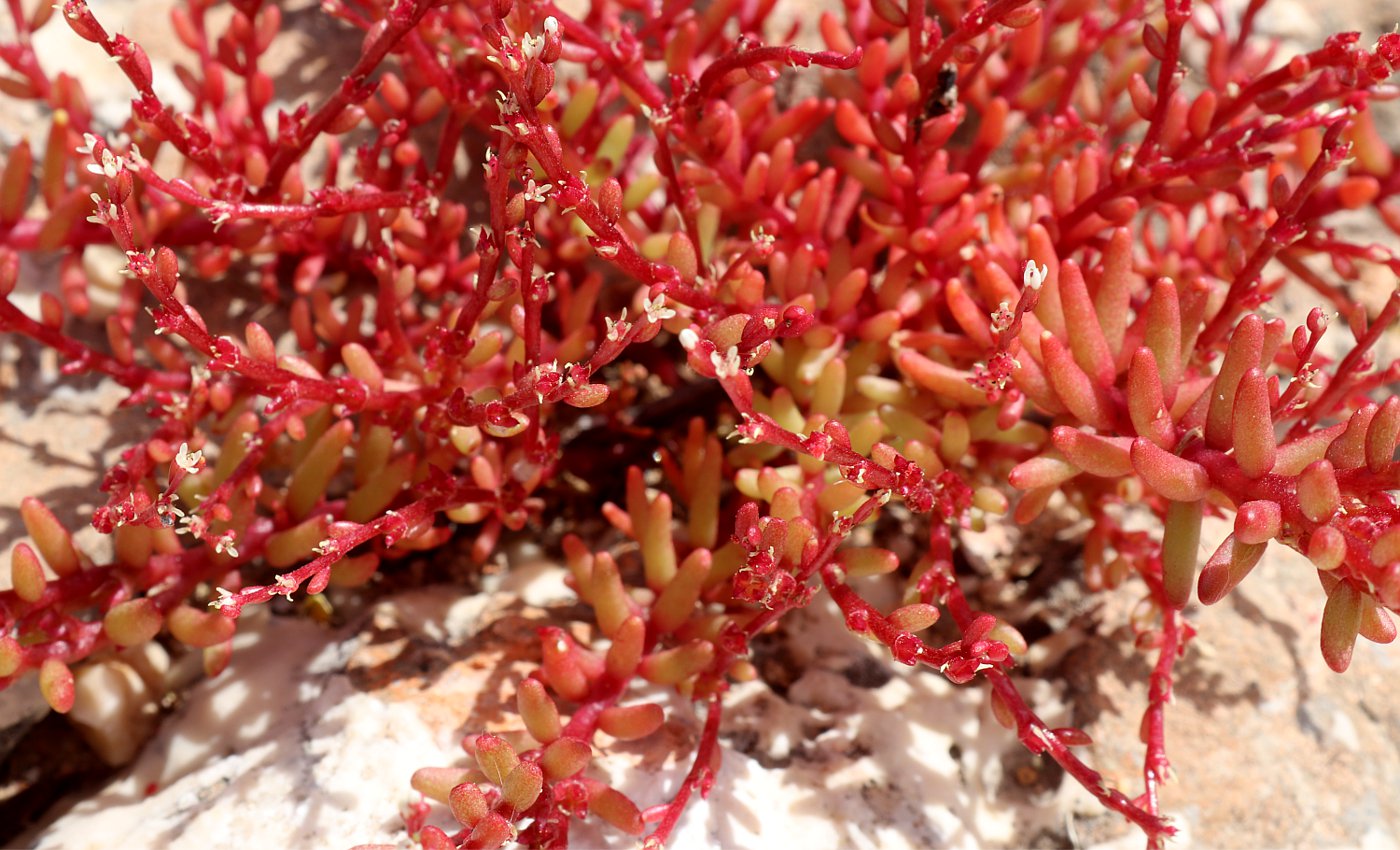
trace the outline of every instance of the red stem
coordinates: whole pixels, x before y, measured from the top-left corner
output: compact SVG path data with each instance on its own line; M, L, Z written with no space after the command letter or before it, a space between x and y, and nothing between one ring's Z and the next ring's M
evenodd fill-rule
M282 143L270 159L267 177L259 194L272 195L279 191L284 177L292 165L300 160L313 141L321 135L332 122L364 92L363 88L370 75L409 32L414 29L434 4L433 0L394 0L383 30L364 50L358 61L333 94L325 100L299 128L290 144Z
M647 850L658 850L664 846L685 808L691 795L698 789L702 797L707 795L708 786L713 780L713 764L718 744L718 735L722 713L722 702L718 695L709 700L706 719L692 765L676 794L666 808L659 822L644 842L643 847Z

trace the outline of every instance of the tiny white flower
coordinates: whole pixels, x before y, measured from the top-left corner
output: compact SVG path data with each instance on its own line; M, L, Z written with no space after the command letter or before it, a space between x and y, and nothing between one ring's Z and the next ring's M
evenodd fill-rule
M536 36L527 33L523 38L521 48L523 56L528 60L535 60L541 53L545 44L545 39L544 35Z
M510 116L519 113L519 104L514 94L502 92L497 90L497 103L499 111L502 116Z
M621 340L631 329L631 325L626 321L627 313L626 307L624 308L620 319L615 321L609 317L605 317L606 333L607 340L614 342Z
M197 539L201 538L204 529L205 523L203 519L197 516L185 516L180 518L180 524L176 531L177 534L189 534L193 536Z
M175 459L176 465L187 473L192 474L198 473L202 467L204 462L202 451L196 451L191 454L187 443L182 443Z
M679 333L679 340L684 349L689 351L695 348L699 341L699 337L696 331L692 328L686 328Z
M276 575L276 583L279 593L285 595L288 600L291 601L293 592L297 589L297 582L290 574Z
M1045 281L1048 275L1048 267L1042 263L1038 268L1033 260L1027 262L1023 276L1023 285L1026 289L1035 290L1039 290Z
M109 178L115 179L124 168L126 164L120 159L112 154L110 150L104 150L102 158L104 174Z
M655 299L644 298L643 304L645 316L649 322L659 322L677 315L675 311L665 306L664 294L658 294Z
M221 535L215 542L215 547L216 553L227 554L231 557L238 558L238 552L236 548L236 536L234 531L228 531ZM277 582L281 583L281 577L279 577Z
M222 587L216 587L216 591L220 596L209 603L209 607L220 609L236 605L234 598L234 594L230 591Z
M559 22L553 15L546 17L546 18L543 24L544 33L551 35L557 33L559 30Z
M211 214L211 218L216 234L220 228L232 218L232 212L226 204L216 204L207 211Z
M718 351L710 353L710 361L715 370L717 378L723 379L737 376L741 370L739 354L736 346L730 346L722 357Z
M95 205L95 210L94 214L87 217L86 221L96 224L105 226L109 220L108 215L110 211L115 213L115 205L108 205L104 206L105 202L97 193L91 193L90 196Z
M532 177L527 182L526 189L524 193L525 198L536 203L544 203L547 199L547 194L553 187L551 183L537 184Z
M1002 300L997 309L991 313L991 324L992 330L999 333L1008 330L1014 320L1014 314L1011 309L1009 301Z

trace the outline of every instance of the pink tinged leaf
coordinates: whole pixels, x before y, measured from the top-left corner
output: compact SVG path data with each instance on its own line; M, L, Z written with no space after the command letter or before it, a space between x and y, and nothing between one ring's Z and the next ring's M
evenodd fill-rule
M125 647L141 645L154 638L161 628L164 618L159 610L151 599L143 597L126 601L114 606L104 615L103 626L105 631L115 644Z
M28 544L24 542L17 544L11 555L11 567L12 585L17 596L29 603L39 602L47 586L47 577L36 553Z
M489 781L501 787L506 779L519 763L519 759L510 744L502 738L486 732L475 739L474 754L478 765Z
M192 647L199 648L209 648L223 643L231 639L236 629L235 621L217 612L199 610L187 605L181 605L172 610L166 618L171 634L178 640Z
M1368 596L1367 603L1364 607L1359 628L1359 635L1374 643L1385 644L1393 642L1397 635L1397 629L1391 614Z
M1346 581L1341 581L1331 591L1323 612L1321 628L1321 649L1324 659L1330 668L1336 672L1343 672L1350 666L1355 640L1360 630L1362 611L1362 595Z
M1400 610L1400 563L1393 563L1386 566L1380 573L1377 583L1377 594L1382 603L1392 610ZM3 650L3 640L0 640L0 650ZM4 651L0 651L2 657Z
M1046 376L1055 393L1072 414L1082 422L1102 431L1107 431L1113 428L1110 404L1102 388L1093 382L1074 360L1072 355L1060 340L1047 332L1041 336L1041 344Z
M1331 526L1322 526L1314 531L1308 540L1306 552L1307 556L1320 571L1333 571L1345 561L1347 550L1345 538L1341 531Z
M837 560L848 577L861 577L888 574L899 567L899 557L893 552L885 549L862 547L842 549L837 554Z
M527 731L539 742L547 744L560 737L562 730L558 708L541 682L535 679L524 679L517 692L517 710L525 724Z
M1133 468L1130 453L1132 438L1120 437L1105 437L1089 434L1079 429L1066 426L1057 426L1052 433L1052 440L1056 448L1075 466L1093 475L1114 478L1133 474Z
M1056 487L1038 487L1027 491L1018 501L1013 512L1013 518L1017 524L1026 525L1035 520L1044 510L1053 494L1058 491Z
M75 698L75 685L73 673L66 663L57 658L50 657L44 660L39 669L39 685L42 696L54 711L63 714L71 711Z
M673 501L668 494L660 493L648 506L646 519L639 536L647 585L658 592L676 575L677 563L672 530Z
M1354 412L1348 421L1345 431L1327 447L1326 457L1337 469L1344 470L1357 469L1364 465L1367 459L1367 439L1371 424L1380 409L1374 404L1367 404Z
M889 621L898 628L905 631L916 632L930 627L936 623L941 615L939 609L933 605L921 603L916 603L896 609L889 614Z
M967 645L984 640L996 626L999 620L993 615L984 613L976 616L963 632L963 643Z
M994 689L989 692L992 711L993 715L999 724L1007 729L1016 729L1015 715L999 692Z
M484 794L476 784L471 782L463 782L452 787L448 795L448 803L454 817L464 826L473 827L490 811L490 806Z
M1333 465L1326 459L1309 464L1297 478L1297 491L1299 506L1305 516L1314 523L1325 523L1336 513L1341 503L1341 495Z
M1383 532L1373 541L1370 552L1370 558L1372 563L1377 566L1384 566L1393 562L1400 561L1400 526L1390 528Z
M1029 459L1017 465L1008 475L1008 481L1014 487L1021 490L1028 490L1044 487L1054 487L1078 475L1081 469L1066 460L1047 455Z
M1072 261L1066 261L1061 265L1060 292L1070 347L1076 363L1100 386L1112 385L1116 373L1114 358L1099 322L1099 318L1089 294L1086 282L1078 264Z
M553 782L576 775L586 767L592 756L591 747L584 741L577 738L565 737L555 741L545 748L540 757L540 764L546 776Z
M1093 741L1090 735L1081 729L1070 727L1062 727L1051 730L1051 734L1066 746L1074 747L1092 745Z
M1281 508L1277 502L1261 500L1256 500L1243 503L1238 507L1234 523L1234 534L1239 541L1246 544L1261 544L1278 536L1281 528Z
M1370 423L1367 434L1366 456L1368 469L1374 473L1378 473L1394 460L1397 439L1400 439L1400 396L1391 396L1381 407Z
M945 286L944 294L949 310L958 324L978 349L984 350L991 349L994 344L987 311L973 299L961 279L955 277L948 280Z
M703 583L710 571L712 563L711 552L706 549L696 549L685 558L675 575L661 592L652 609L652 623L660 634L668 634L678 629L688 621L699 599Z
M0 635L0 678L12 676L24 662L24 649L15 638L9 635Z
M59 577L65 577L77 572L80 568L81 560L69 533L46 506L35 497L26 497L21 502L20 513L27 532L34 540L40 554Z
M1052 415L1066 414L1067 409L1052 389L1044 370L1032 356L1023 355L1015 360L1012 370L1012 377L1015 384L1040 410Z
M455 850L456 845L442 828L434 826L426 826L418 833L418 840L424 850Z
M1059 278L1060 261L1052 239L1044 226L1036 222L1027 229L1027 259L1046 266L1047 275L1039 291L1039 297L1034 312L1044 326L1057 337L1065 337L1067 330L1060 297Z
M1257 368L1251 368L1244 375L1237 390L1233 419L1233 434L1234 456L1242 471L1250 478L1256 479L1270 472L1275 465L1277 446L1273 425L1269 391L1263 372Z
M996 641L1005 645L1010 654L1019 656L1025 654L1029 649L1029 645L1023 634L1009 623L1003 620L998 620L996 625L987 635L988 640Z
M1210 489L1209 473L1201 465L1166 451L1145 438L1139 437L1132 444L1131 457L1134 468L1149 488L1165 498L1177 502L1191 502L1203 499Z
M515 829L507 819L499 813L491 812L481 819L473 829L464 845L464 850L495 850L515 838Z
M1229 535L1221 544L1207 562L1198 580L1198 598L1202 604L1209 605L1216 603L1238 585L1259 562L1267 547L1267 543L1250 544L1239 541L1235 535Z
M543 786L544 774L540 765L534 762L522 761L506 776L502 784L502 802L517 814L528 809L538 798Z
M1132 233L1127 227L1120 227L1115 229L1103 257L1103 266L1094 302L1095 312L1105 340L1112 355L1116 358L1122 350L1126 333L1129 305L1135 282L1132 270Z
M1189 601L1198 561L1203 510L1203 501L1173 501L1168 505L1164 528L1161 560L1164 592L1169 603L1177 609L1184 608Z
M1348 428L1347 422L1338 424L1306 434L1279 447L1274 469L1275 473L1282 476L1296 476L1309 464L1324 457L1332 443L1338 439Z
M696 639L680 646L654 653L643 658L639 668L640 675L651 682L663 685L677 685L708 667L714 656L714 646L708 641Z
M612 787L603 786L591 796L590 803L591 810L606 822L631 835L641 835L644 830L644 823L641 812L629 798Z
M296 519L304 518L325 496L327 489L342 463L346 449L354 434L354 423L348 419L336 422L319 438L294 470L287 491L287 508Z
M1209 390L1210 398L1205 430L1207 444L1224 451L1229 448L1233 434L1234 410L1239 383L1248 370L1259 366L1264 334L1264 321L1256 314L1249 314L1242 320L1233 333L1214 383Z
M1127 388L1127 401L1130 418L1137 434L1164 448L1174 443L1176 439L1176 428L1167 407L1156 358L1151 349L1144 346L1135 350L1129 369Z
M572 640L560 628L541 629L542 669L546 683L557 693L569 700L580 701L587 696L591 683Z
M627 618L612 636L612 644L607 651L604 661L606 674L616 681L625 681L632 677L640 663L644 646L646 628L643 619L634 615Z
M653 702L628 706L612 706L602 712L599 718L599 728L608 734L620 740L635 740L649 736L659 729L664 721L664 709Z
M564 397L565 403L576 408L587 408L596 406L606 401L609 395L609 388L602 384L586 384L568 392Z
M937 362L911 349L900 349L895 358L896 365L902 373L916 384L951 404L981 407L987 403L985 393L970 384L971 374Z
M1144 344L1152 351L1158 366L1158 371L1165 400L1169 404L1175 399L1178 385L1183 373L1181 357L1181 316L1179 295L1175 283L1169 278L1161 278L1154 285L1146 306L1144 322Z
M605 636L613 637L622 624L634 611L621 580L619 569L610 554L601 551L595 558L589 582L589 600L593 607L601 630Z

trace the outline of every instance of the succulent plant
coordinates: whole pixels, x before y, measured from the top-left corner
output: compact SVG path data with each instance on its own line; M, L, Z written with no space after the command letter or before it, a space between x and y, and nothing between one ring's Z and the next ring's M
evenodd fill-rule
M73 708L75 666L164 636L203 652L211 676L227 663L238 616L249 605L363 584L457 535L483 563L507 536L546 529L591 615L584 632L541 631L539 670L517 686L521 736L468 735L473 767L421 769L411 785L451 811L455 832L430 825L427 804L406 818L424 848L566 847L572 817L593 816L661 848L687 805L713 784L728 684L756 677L750 642L822 594L831 597L850 631L957 683L985 682L994 717L1159 845L1172 833L1156 792L1169 773L1163 720L1175 667L1194 634L1182 610L1223 599L1277 543L1307 554L1322 581L1321 652L1332 669L1346 669L1356 637L1390 642L1400 601L1400 400L1385 397L1400 371L1373 354L1400 310L1400 294L1368 309L1349 287L1368 272L1396 281L1397 252L1347 237L1341 214L1360 210L1400 234L1400 178L1370 106L1395 97L1400 35L1340 34L1297 56L1256 32L1262 1L1230 20L1215 3L852 0L816 18L821 50L792 47L799 4L591 2L572 14L545 0L324 2L321 13L364 40L342 83L313 102L291 104L259 62L287 25L277 4L237 0L224 18L205 0L175 5L173 31L194 59L176 69L184 99L162 98L143 48L106 28L84 1L12 3L0 90L48 115L46 132L8 145L0 185L0 328L56 350L68 375L99 374L121 385L151 425L105 475L93 526L114 539L112 560L97 564L37 499L20 509L33 543L16 546L0 604L0 687L33 672L55 711ZM965 529L1032 520L1053 503L1087 519L1082 582L1091 593L1135 581L1143 598L1131 621L1139 649L1153 655L1141 794L1115 789L1074 752L1089 736L1042 722L1007 674L1029 647L1013 622L973 607L954 559ZM596 747L655 733L666 709L632 695L638 681L666 687L705 708L692 768L665 801L641 806L587 771ZM49 73L30 36L56 17L110 56L133 90L128 120L101 122L72 77ZM82 260L95 246L114 246L126 260L113 303L98 305ZM28 310L15 295L29 254L56 259L58 282ZM1296 329L1264 309L1288 280L1322 303ZM881 517L903 518L919 535L913 560L881 540ZM1233 517L1233 533L1199 564L1204 517ZM872 575L899 581L902 603L885 611L862 588ZM1331 322L1352 336L1335 362L1320 344ZM603 503L608 533L587 525L578 495ZM1130 530L1128 513L1155 516L1160 532ZM218 295L262 305L256 322ZM941 620L956 638L920 637Z

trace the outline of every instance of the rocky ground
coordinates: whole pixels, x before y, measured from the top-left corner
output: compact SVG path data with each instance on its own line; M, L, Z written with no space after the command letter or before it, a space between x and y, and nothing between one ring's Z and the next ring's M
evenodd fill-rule
M174 694L168 685L193 679L188 658L128 658L124 702L103 715L130 732L160 728L132 762L116 770L106 767L96 752L113 753L111 739L87 743L43 706L30 682L0 694L0 844L69 850L91 847L334 847L399 839L397 807L409 799L408 778L416 767L460 762L457 740L467 730L506 730L498 710L530 656L533 626L562 617L571 606L556 569L534 563L466 592L463 585L399 592L359 610L346 599L332 627L281 611L255 614L225 675ZM674 847L930 848L1141 846L1135 834L1042 760L1031 758L989 719L980 687L954 688L938 677L900 668L842 632L831 611L816 606L763 645L757 659L765 681L734 693L722 733L727 755L711 798L688 812ZM1347 675L1331 674L1316 649L1320 596L1309 564L1275 546L1263 565L1225 603L1188 613L1202 634L1184 658L1166 733L1179 780L1165 786L1165 806L1182 828L1183 846L1400 848L1400 649L1361 643ZM0 539L6 550L19 538L18 502L38 493L61 515L81 522L96 502L95 480L142 418L115 408L121 391L93 381L55 388L55 361L6 339L0 346ZM1026 665L1040 683L1028 695L1049 720L1083 726L1096 741L1087 758L1117 786L1140 785L1139 723L1148 665L1119 624L1136 599L1128 588L1082 610L1058 633L1046 637ZM664 754L696 738L698 724L685 705L676 705L657 740L633 746L600 765L645 805L658 801L686 770ZM1276 1L1263 25L1310 43L1318 32L1366 26L1368 39L1392 24L1377 7ZM87 65L94 100L122 95L120 81L78 45L54 43ZM165 17L162 2L104 4L103 16L130 15L127 33ZM994 534L968 542L989 559L1016 557L1028 544ZM309 90L336 68L333 52L323 62L287 69ZM616 833L581 834L578 846L625 846ZM1034 547L1062 552L1073 567L1073 539L1035 541ZM28 116L0 113L0 137L7 141ZM32 298L47 276L34 266L23 283Z

